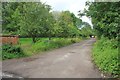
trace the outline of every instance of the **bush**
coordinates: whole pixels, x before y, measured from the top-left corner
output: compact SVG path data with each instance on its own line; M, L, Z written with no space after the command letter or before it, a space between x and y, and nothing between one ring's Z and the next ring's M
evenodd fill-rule
M22 51L20 47L21 46L15 46L8 44L10 45L7 44L3 45L2 49L3 47L3 51L5 51L9 53L20 53Z
M120 63L118 61L118 41L116 40L109 40L105 38L101 38L103 39L97 41L94 46L93 51L93 58L96 65L105 73L111 74L112 76L117 77L118 77L119 73L120 75L120 69L119 71L118 65L120 65Z
M3 45L2 46L2 58L3 60L7 59L18 58L25 56L21 48L19 48L21 47L17 45L5 44Z

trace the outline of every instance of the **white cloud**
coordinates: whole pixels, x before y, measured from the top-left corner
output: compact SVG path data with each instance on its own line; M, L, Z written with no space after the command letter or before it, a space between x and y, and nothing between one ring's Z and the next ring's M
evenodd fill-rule
M83 10L84 9L86 0L80 0L82 1L78 0L41 0L42 2L46 2L48 4L52 6L53 10L60 10L58 11L66 10L70 10L70 11L75 13L75 15L79 14L77 13L79 10Z
M53 11L64 11L64 10L69 10L71 12L73 12L77 16L78 15L78 12L79 10L84 10L85 6L85 2L89 0L41 0L42 2L46 2L46 4L48 4L52 6ZM82 17L82 20L89 23L89 24L92 25L91 20L86 17ZM91 0L92 2L93 0ZM90 1L90 0L89 1Z

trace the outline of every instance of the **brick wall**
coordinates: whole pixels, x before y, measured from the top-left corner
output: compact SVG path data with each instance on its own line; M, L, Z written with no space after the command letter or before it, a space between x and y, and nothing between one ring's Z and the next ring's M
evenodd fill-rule
M17 36L13 36L9 35L11 36L0 36L2 39L2 44L18 44L19 37Z

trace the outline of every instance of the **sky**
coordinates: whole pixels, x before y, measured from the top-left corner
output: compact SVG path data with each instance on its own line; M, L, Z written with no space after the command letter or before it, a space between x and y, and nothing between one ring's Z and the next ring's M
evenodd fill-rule
M45 2L46 4L51 5L51 6L54 12L55 11L63 11L68 10L73 13L78 17L78 11L80 10L84 10L85 6L85 2L89 0L41 0L41 2ZM92 25L91 20L85 16L81 18L83 20L81 21L87 22L91 25ZM90 0L88 1L92 1L94 0Z

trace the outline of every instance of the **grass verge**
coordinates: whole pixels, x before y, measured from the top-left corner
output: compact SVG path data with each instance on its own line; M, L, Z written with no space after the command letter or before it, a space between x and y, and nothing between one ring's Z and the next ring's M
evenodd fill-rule
M100 40L96 40L98 41L94 44L93 53L93 59L95 63L103 73L108 74L111 76L116 78L119 77L120 71L119 67L120 65L119 61L117 60L119 60L118 57L118 41L114 39L113 40L109 40L105 38L101 38Z
M2 59L4 60L8 59L19 58L28 56L32 56L32 55L40 53L46 51L58 48L69 45L73 43L80 42L81 40L81 38L52 38L52 40L50 40L47 38L39 38L39 40L35 43L33 43L31 38L20 38L19 43L18 45L5 45L1 48L3 48L2 51Z

